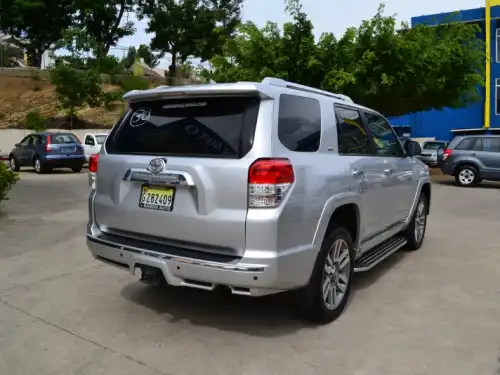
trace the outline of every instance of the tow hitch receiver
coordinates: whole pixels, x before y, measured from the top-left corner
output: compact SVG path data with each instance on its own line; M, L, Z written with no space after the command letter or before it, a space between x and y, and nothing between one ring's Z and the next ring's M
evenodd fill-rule
M141 276L140 281L153 286L158 286L165 285L166 281L162 272L160 269L154 267L143 265L139 265L136 267L140 268L141 272Z

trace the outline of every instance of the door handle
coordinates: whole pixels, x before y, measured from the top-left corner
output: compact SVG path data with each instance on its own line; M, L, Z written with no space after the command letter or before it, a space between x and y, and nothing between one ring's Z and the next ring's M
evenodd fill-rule
M385 169L384 172L385 176L386 174L387 176L392 174L393 172L393 170L391 169Z
M361 177L363 174L363 172L359 170L353 170L352 173L353 176L356 177Z
M477 156L477 154L476 153L472 153L469 155L473 156Z

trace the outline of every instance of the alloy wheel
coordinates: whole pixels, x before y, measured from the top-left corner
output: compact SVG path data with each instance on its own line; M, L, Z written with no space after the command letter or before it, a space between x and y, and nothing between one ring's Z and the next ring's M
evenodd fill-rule
M424 201L421 200L418 205L415 217L415 222L414 229L415 241L420 242L423 238L425 230L427 216L426 213L426 207Z
M461 184L465 185L469 185L473 183L475 178L475 173L470 169L467 168L462 170L459 173L459 180Z
M333 244L327 254L323 272L322 294L325 305L329 310L335 310L342 302L347 292L350 279L350 261L351 263L349 248L345 240L341 239L337 239Z

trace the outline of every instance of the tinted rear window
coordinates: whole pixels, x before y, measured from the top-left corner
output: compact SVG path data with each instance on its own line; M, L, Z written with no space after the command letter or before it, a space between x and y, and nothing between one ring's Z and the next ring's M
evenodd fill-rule
M51 134L50 137L51 144L62 144L79 143L78 139L72 134Z
M250 151L252 147L260 100L256 97L214 97L208 98L172 99L159 100L130 104L130 111L119 126L115 128L106 141L106 145L108 153L215 157L240 158Z
M311 98L283 94L280 97L278 127L278 137L282 144L291 151L302 152L314 152L319 149L321 134L321 109L318 100Z

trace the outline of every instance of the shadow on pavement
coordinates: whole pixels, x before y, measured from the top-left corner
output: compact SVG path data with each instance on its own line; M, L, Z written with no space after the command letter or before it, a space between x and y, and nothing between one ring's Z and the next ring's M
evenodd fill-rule
M137 282L128 285L122 289L121 294L124 298L161 314L170 315L169 322L188 321L194 326L204 326L226 331L239 332L253 336L272 337L293 334L299 330L315 328L314 326L300 319L293 308L292 293L285 293L258 298L252 298L236 296L221 292L211 292L181 287L164 286L156 288Z

